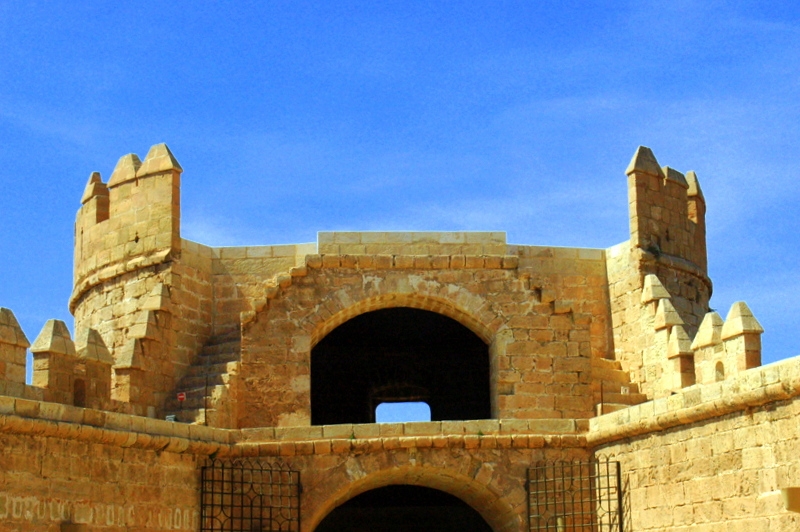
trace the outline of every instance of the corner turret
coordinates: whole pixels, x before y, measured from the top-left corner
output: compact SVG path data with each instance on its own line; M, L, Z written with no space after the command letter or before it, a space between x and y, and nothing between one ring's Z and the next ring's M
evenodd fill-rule
M649 397L657 397L693 383L694 368L689 343L707 312L713 286L707 272L705 215L707 207L695 172L683 173L669 166L661 166L650 148L639 145L626 169L629 197L630 240L607 250L607 269L611 291L611 311L615 356Z
M631 244L657 257L667 255L691 263L706 274L705 223L705 205L695 172L688 176L668 166L660 167L652 151L647 147L639 146L626 170L629 181ZM702 246L698 240L698 232L702 237Z
M151 147L143 161L135 154L124 155L118 161L106 184L98 173L92 173L86 186L76 218L74 286L70 306L86 355L77 359L76 381L81 393L73 394L88 405L109 400L106 390L110 387L110 400L129 404L132 411L155 416L211 333L211 250L207 249L205 258L198 256L200 246L180 239L180 179L183 169L165 143Z
M181 248L180 227L180 176L182 168L164 143L152 147L143 163L134 153L120 158L106 186L97 171L92 173L82 198L75 225L75 252L74 289L70 302L70 309L74 311L78 302L85 292L105 279L146 266L163 262L171 256L178 256Z

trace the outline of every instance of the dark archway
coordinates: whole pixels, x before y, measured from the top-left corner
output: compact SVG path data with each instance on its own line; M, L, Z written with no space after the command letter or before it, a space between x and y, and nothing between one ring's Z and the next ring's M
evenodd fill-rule
M493 532L490 527L477 511L457 497L432 488L406 485L392 485L369 491L355 497L335 509L320 523L314 532Z
M73 386L73 406L80 407L86 407L86 385L84 380L80 379L75 379Z
M491 417L488 346L473 332L453 319L430 311L402 307L378 310L359 315L336 328L317 344L311 352L311 405L313 425L375 422L375 407L382 402L424 401L430 406L432 420L454 420L487 419Z

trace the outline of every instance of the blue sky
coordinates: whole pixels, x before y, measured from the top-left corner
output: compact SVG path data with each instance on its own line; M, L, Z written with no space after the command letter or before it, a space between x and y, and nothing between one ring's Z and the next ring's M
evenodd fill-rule
M66 307L71 288L73 221L87 177L96 169L107 180L118 158L133 151L143 157L151 145L166 141L183 166L183 236L214 246L311 242L321 230L505 230L511 243L605 248L628 239L625 167L639 144L651 147L662 165L697 172L708 203L709 266L715 286L712 304L724 317L733 301L745 299L767 331L763 337L765 363L800 354L800 319L794 299L800 293L799 200L797 149L800 143L800 6L795 2L577 2L162 2L0 2L0 305L12 309L32 342L48 317L72 321Z

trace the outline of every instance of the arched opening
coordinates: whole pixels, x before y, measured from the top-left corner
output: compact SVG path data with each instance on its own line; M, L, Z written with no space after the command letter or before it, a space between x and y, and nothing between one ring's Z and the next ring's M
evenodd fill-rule
M311 350L311 409L313 425L375 422L375 409L380 403L424 402L430 406L431 421L484 419L491 418L489 386L489 347L472 331L453 319L433 312L403 307L377 310L356 316L333 330Z
M85 381L81 379L75 379L73 386L73 406L80 407L86 407L86 388Z
M460 499L445 492L431 488L407 485L390 485L362 493L336 508L321 521L315 532L479 532L492 532L491 528L477 511Z
M718 361L715 366L715 382L719 382L725 379L725 375L724 366L722 362Z

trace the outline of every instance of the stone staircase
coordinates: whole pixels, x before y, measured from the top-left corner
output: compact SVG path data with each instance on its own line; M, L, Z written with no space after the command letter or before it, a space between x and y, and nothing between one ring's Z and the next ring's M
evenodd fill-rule
M617 411L649 400L646 395L639 393L638 385L630 382L630 375L621 369L620 363L616 360L592 358L592 389L595 407L595 415L601 415Z
M230 415L228 398L231 378L238 372L240 362L241 344L240 332L237 328L212 337L203 348L176 387L175 392L165 403L164 410L165 416L174 415L175 421L193 424L206 424L210 426L227 427ZM176 399L179 392L185 393L185 400L180 402Z

